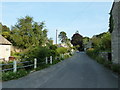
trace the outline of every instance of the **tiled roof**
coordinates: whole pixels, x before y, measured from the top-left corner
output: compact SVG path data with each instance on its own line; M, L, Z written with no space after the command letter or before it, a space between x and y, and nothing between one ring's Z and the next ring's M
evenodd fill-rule
M5 45L3 44L7 45L11 45L11 43L1 35L0 36L0 45L2 44Z

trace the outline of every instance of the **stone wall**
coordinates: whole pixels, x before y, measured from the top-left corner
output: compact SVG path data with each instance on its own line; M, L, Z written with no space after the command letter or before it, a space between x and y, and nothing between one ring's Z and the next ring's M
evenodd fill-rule
M114 27L114 28L112 32L112 62L116 64L118 64L120 60L120 2L114 2L111 12L112 12Z
M99 54L98 55L103 58L107 61L111 61L111 52L99 52Z

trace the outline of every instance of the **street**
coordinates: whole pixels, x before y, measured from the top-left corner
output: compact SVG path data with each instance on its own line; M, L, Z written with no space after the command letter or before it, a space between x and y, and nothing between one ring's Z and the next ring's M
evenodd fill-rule
M109 70L107 69L90 58L83 52L78 52L80 53L75 53L75 55L57 64L43 70L37 71L30 74L17 80L13 80L5 82L3 82L3 88L118 88L118 79L117 75L116 75Z

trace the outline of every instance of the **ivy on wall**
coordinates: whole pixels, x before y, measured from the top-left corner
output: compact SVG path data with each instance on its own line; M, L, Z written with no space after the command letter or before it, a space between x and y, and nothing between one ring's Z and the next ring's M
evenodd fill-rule
M110 13L109 24L109 31L111 34L114 28L114 21L112 13Z

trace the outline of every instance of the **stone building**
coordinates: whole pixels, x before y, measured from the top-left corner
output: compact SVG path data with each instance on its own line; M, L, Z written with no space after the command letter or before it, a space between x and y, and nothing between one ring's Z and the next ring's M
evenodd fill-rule
M11 43L1 35L0 36L0 59L6 59L4 60L8 61L11 54Z
M115 0L115 2L113 4L111 11L111 13L113 21L113 29L111 34L112 36L112 61L115 65L116 64L120 63L120 0L118 3L118 0L117 1Z

